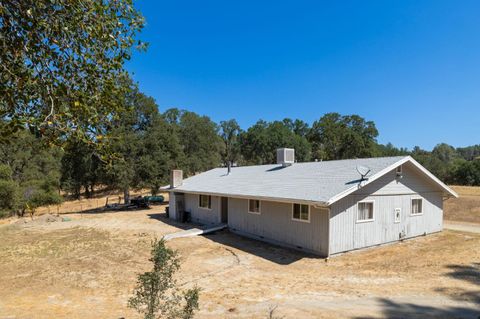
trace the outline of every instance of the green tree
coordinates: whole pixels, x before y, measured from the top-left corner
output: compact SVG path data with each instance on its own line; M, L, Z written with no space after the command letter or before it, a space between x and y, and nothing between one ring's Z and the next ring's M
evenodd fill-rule
M89 198L93 195L94 188L102 179L104 166L96 152L96 148L83 140L72 137L66 143L63 156L61 162L61 181L62 189L67 191L74 196L74 198L79 199L81 194L82 187L84 188L86 197Z
M138 182L137 173L138 154L141 141L139 136L129 125L123 125L112 129L107 146L108 150L112 155L106 167L108 184L123 191L124 195L124 204L130 204L130 190L136 187Z
M261 120L241 134L241 144L242 156L247 164L271 164L276 162L276 149L284 147L294 148L297 161L302 162L310 160L310 145L304 136L297 135L283 122L277 121L269 122Z
M56 205L60 204L64 200L61 196L58 191L58 181L50 178L47 178L43 180L35 180L29 181L29 183L21 186L21 197L20 201L21 213L22 217L25 212L29 212L32 217L38 207L49 205Z
M310 130L308 123L304 122L303 120L297 119L293 120L289 118L284 118L283 122L291 131L297 135L304 137L306 137L308 133Z
M451 146L445 143L440 143L435 146L432 151L432 155L434 156L444 163L448 164L458 157L458 155L454 147Z
M138 276L134 294L128 301L128 305L144 315L144 319L165 318L177 318L188 319L193 318L195 312L198 308L199 288L195 287L186 291L179 293L174 274L180 269L180 262L177 251L172 250L166 246L164 240L155 240L152 243L151 258L149 259L153 265L153 269Z
M144 136L141 142L141 149L139 155L139 161L137 166L139 182L140 186L150 188L153 195L156 195L159 191L161 186L168 184L171 170L182 166L184 161L184 157L178 136L167 121L157 113L153 117L151 125L147 128Z
M220 135L222 139L223 143L222 158L223 163L227 166L229 162L232 164L238 160L240 155L240 147L239 136L242 131L240 127L235 119L230 119L229 121L220 121Z
M184 155L185 160L183 166L184 171L189 175L216 167L221 164L221 151L222 141L218 134L218 126L208 116L200 116L194 112L173 110L167 110L165 115L170 116L175 115L177 120L169 122L174 126L174 131L177 132Z
M158 113L157 106L152 98L147 96L140 92L137 86L128 78L118 80L124 88L123 94L116 96L116 103L123 105L124 112L120 118L111 121L107 124L103 126L101 130L102 142L104 148L103 152L109 155L104 160L106 163L105 168L106 172L105 183L124 192L124 201L126 204L130 203L130 190L141 186L141 182L138 171L145 133L152 124L153 119Z
M61 202L63 198L59 195L60 183L60 165L61 151L57 148L50 148L38 138L32 135L29 131L21 130L10 139L8 144L0 143L0 163L8 167L11 174L11 179L15 184L16 191L15 207L13 210L22 215L27 211L33 214L38 206L57 204ZM10 174L2 174L7 177Z
M132 48L136 42L136 35L143 27L144 19L135 9L131 0L107 0L103 1L91 0L55 0L47 1L25 0L7 0L0 2L0 41L2 48L0 52L0 117L8 120L8 125L4 126L0 135L6 138L26 125L39 136L48 136L63 142L62 135L74 133L87 138L94 139L96 124L109 121L113 117L121 115L120 105L110 102L112 96L117 95L122 88L117 85L116 79L125 75L123 63L130 58ZM138 41L136 47L144 49L145 45Z
M384 157L393 156L397 156L408 155L411 153L405 148L399 148L395 147L392 143L388 143L384 145L382 144L378 144L376 145L376 149L375 156L386 156Z
M469 161L476 159L480 157L480 145L472 145L472 146L457 148L456 151L459 156L466 160L470 160Z
M17 208L18 204L18 185L12 178L12 172L10 167L4 164L0 166L0 217L6 216Z
M436 145L432 152L424 150L417 146L414 147L411 154L414 158L428 170L433 174L443 181L449 183L454 182L454 166L456 166L455 162L457 161L458 157L454 148L444 143Z
M312 127L308 135L308 139L312 144L314 157L319 159L334 160L339 159L354 158L371 157L375 155L376 149L376 139L378 132L373 121L368 121L357 115L341 115L337 113L327 113L321 118L313 123Z
M477 159L472 161L461 160L457 162L454 166L452 174L453 176L452 181L454 184L474 186L480 186L480 160Z

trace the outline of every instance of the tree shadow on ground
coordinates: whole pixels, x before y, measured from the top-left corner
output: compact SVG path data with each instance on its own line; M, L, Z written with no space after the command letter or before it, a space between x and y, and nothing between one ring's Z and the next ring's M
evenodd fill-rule
M443 294L455 301L469 303L464 306L454 306L436 307L420 305L412 303L402 303L393 301L389 299L383 298L378 299L382 307L382 312L385 318L469 318L480 319L480 290L476 289L470 290L453 285L448 287L438 288L434 291ZM458 280L465 281L475 286L480 286L480 263L473 263L469 265L449 265L445 267L450 270L443 275ZM367 317L358 317L361 318L369 318Z
M448 265L447 267L450 271L445 275L451 278L464 281L476 286L480 286L480 263L473 263L469 265ZM445 287L436 289L436 291L446 295L455 300L462 301L466 301L474 303L478 305L478 309L480 309L480 289L468 290L463 288L457 287Z
M170 203L167 201L165 201L160 204L151 204L147 207L139 207L133 206L126 207L122 204L123 205L113 206L113 205L108 207L104 206L76 211L75 210L63 212L58 213L61 215L80 214L97 214L117 212L134 211L138 211L156 209L162 207L167 207ZM53 210L52 213L56 213Z
M81 214L86 214L84 215L93 214L99 214L116 212L135 211L149 210L153 208L154 207L131 207L127 208L115 207L98 207L100 208L84 209L86 210L77 211L61 212L60 215Z
M469 282L476 285L480 285L480 262L476 262L469 265L448 265L447 267L451 271L446 275L452 278Z
M252 239L232 233L228 230L222 230L214 233L205 235L205 237L213 241L248 253L281 265L287 265L297 261L303 258L320 258L318 256L275 245L270 243L266 243L259 240Z
M430 318L459 318L465 319L470 318L475 319L480 318L480 311L478 308L460 307L438 307L426 306L413 303L404 303L398 302L385 298L378 298L378 300L381 304L382 310L381 318L401 319L413 318L411 319ZM376 318L378 316L360 316L356 319Z

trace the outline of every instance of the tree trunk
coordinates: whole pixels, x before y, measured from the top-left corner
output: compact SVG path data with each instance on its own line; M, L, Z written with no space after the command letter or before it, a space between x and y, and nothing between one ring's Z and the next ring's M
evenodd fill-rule
M151 194L152 196L156 196L158 194L160 187L161 186L155 185L151 188Z
M124 191L124 204L130 204L130 195L129 188L125 188Z
M87 184L84 186L85 190L85 194L86 198L91 198L91 194L90 191L88 184Z

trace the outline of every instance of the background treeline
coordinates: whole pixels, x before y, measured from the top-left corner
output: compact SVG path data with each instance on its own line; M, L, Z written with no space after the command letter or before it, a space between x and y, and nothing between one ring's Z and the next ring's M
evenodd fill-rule
M128 203L130 189L149 188L154 195L162 185L168 184L169 171L174 168L182 168L187 176L229 163L244 165L274 163L276 147L295 147L297 161L330 160L347 158L404 155L410 154L448 184L480 185L480 145L457 149L445 144L439 144L430 152L416 147L411 151L377 143L378 132L374 123L356 115L327 114L308 123L298 119L286 119L270 122L260 120L244 131L233 118L216 124L208 117L184 110L170 109L160 113L154 100L140 92L124 66L124 62L130 59L134 50L146 50L147 44L137 38L146 21L129 0L99 2L91 0L78 2L52 1L0 1L0 26L2 39L0 85L0 214L33 214L38 206L60 203L65 194L78 199L82 194L89 198L98 187L122 190Z
M83 194L89 198L99 186L123 191L127 203L130 189L149 188L153 194L157 194L161 186L168 184L170 169L182 168L187 176L219 166L226 166L229 161L234 165L246 165L275 163L276 149L280 147L295 147L297 161L329 160L350 158L411 155L433 173L447 183L463 185L480 185L480 145L458 148L442 143L429 152L416 147L412 150L377 143L378 132L374 123L356 115L343 115L336 113L327 113L310 125L303 120L286 118L280 121L269 122L261 120L243 131L234 119L214 123L209 117L174 108L160 113L154 99L141 93L131 81L124 84L131 88L116 101L123 104L127 111L120 117L108 121L95 131L94 142L71 134L59 146L51 145L33 132L23 129L10 138L8 143L0 144L0 208L5 213L16 213L22 215L28 212L33 213L37 206L60 203L63 192L77 199Z

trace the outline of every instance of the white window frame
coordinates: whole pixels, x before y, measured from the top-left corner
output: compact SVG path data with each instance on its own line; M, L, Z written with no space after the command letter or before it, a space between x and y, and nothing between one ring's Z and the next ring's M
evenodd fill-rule
M203 194L199 194L198 201L198 208L206 210L212 210L211 205L212 207L212 196L210 195ZM209 197L209 201L208 202L210 203L210 207L207 206L207 207L200 206L201 200L200 201L201 196L205 196Z
M422 216L424 213L424 199L421 197L412 197L410 201L410 216L414 217L417 216ZM421 200L421 213L412 213L413 207L413 200Z
M252 199L248 199L247 204L248 205L247 209L248 213L253 214L260 215L261 213L261 202L260 200ZM259 210L260 211L256 212L250 211L250 201L258 201L259 205L258 204Z
M310 205L306 204L296 203L292 203L292 207L291 211L292 211L291 219L294 221L302 222L306 223L310 223L310 213L311 215ZM301 206L303 205L308 207L308 218L307 220L299 218L295 218L294 215L294 206L297 205L295 204L300 205L300 217L301 215Z
M373 200L363 200L357 202L356 221L356 223L366 223L375 221L375 201ZM371 219L359 220L359 204L361 203L372 203L372 217Z

